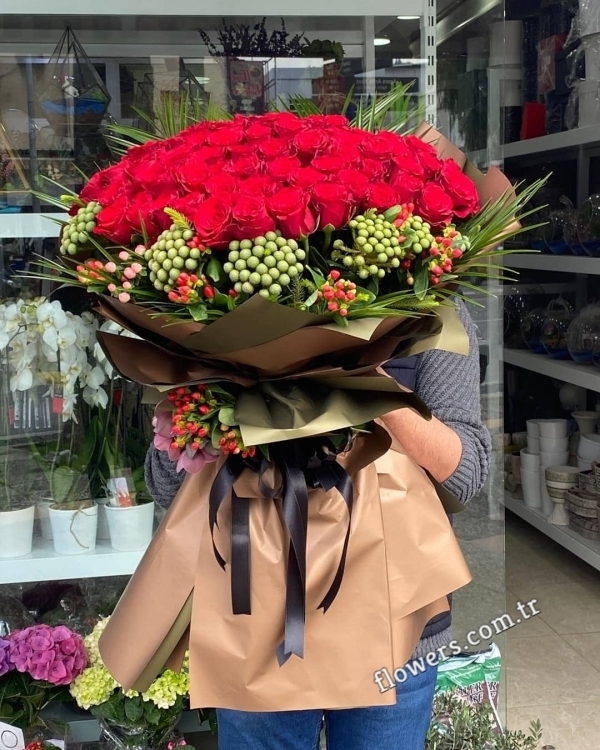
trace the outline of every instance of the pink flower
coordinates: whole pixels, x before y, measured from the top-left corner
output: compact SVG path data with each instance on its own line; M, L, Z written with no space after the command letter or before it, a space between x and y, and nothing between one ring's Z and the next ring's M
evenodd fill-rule
M132 288L132 286L131 282L128 281L124 281L122 285L124 289L128 290Z
M126 303L130 301L131 297L127 292L121 292L118 296L118 300L123 303Z
M171 413L158 405L153 420L153 425L155 433L154 442L155 447L160 451L167 452L170 460L177 463L176 469L178 473L183 470L189 473L198 473L206 464L217 460L219 453L213 450L209 442L200 450L193 452L186 449L171 448L173 440L171 433Z
M27 673L34 679L48 682L54 685L68 685L80 674L87 665L87 657L81 637L65 626L50 627L46 625L36 625L21 631L13 632L5 643L8 643L8 658L12 666L22 673Z
M126 251L121 251L119 254L119 258L124 261L127 261L129 258L129 253Z
M126 278L131 280L135 278L136 276L136 272L130 267L124 269L123 273Z
M146 250L145 246L140 244L136 246L135 250L134 250L136 254L140 255L144 255L146 251ZM140 269L141 271L141 266Z
M115 273L117 269L117 267L115 263L111 261L105 264L105 270L109 273Z
M135 262L131 264L131 268L136 274L140 273L143 269L142 265L139 263Z
M107 288L109 292L113 293L115 292L117 287L116 286L114 283L110 283Z

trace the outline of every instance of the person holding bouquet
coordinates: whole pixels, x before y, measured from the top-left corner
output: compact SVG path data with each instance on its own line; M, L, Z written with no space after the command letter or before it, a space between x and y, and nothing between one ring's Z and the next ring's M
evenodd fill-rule
M408 455L466 504L478 493L487 477L491 451L490 435L481 418L479 349L475 326L464 303L459 301L456 308L469 337L469 356L436 350L404 359L391 360L385 367L386 372L403 386L415 391L432 411L434 418L427 422L413 410L403 409L385 415L381 420L393 437L400 442ZM432 713L437 668L424 664L426 670L396 686L397 702L395 706L329 711L310 710L302 711L252 712L218 710L219 750L317 750L323 719L330 750L368 750L382 748L393 750L422 750ZM177 494L185 476L169 458L167 453L151 445L146 458L146 481L153 498L167 509ZM419 659L448 646L451 640L451 612L437 616L427 624L412 659Z

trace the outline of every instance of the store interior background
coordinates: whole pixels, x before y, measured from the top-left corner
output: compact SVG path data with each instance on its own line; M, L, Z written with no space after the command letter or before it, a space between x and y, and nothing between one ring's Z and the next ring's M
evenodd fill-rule
M568 56L564 50L577 0L437 0L435 29L426 29L427 0L404 13L402 0L395 15L285 17L290 34L304 32L308 39L331 39L344 45L344 56L335 85L328 83L328 59L260 59L267 102L295 93L317 98L333 111L352 84L358 96L387 92L394 83L411 83L415 102L423 102L431 121L481 168L499 164L513 180L532 180L552 173L543 199L552 209L542 215L551 222L545 230L524 234L521 249L541 248L540 254L508 257L507 264L520 272L519 280L473 294L472 314L479 328L482 366L482 410L494 440L493 466L485 489L455 521L455 528L473 572L474 582L454 597L454 637L466 646L466 634L508 612L517 618L515 603L537 599L540 614L493 638L505 657L500 712L510 728L525 728L534 717L542 719L545 743L561 750L597 750L600 728L600 538L595 510L579 517L585 525L566 526L549 523L550 509L535 497L524 498L516 459L527 419L567 419L573 432L572 412L600 410L600 376L593 342L600 341L600 312L589 309L584 338L589 360L575 361L566 353L568 327L584 307L600 299L600 197L590 200L600 189L600 104L589 74L600 55L600 41L588 40ZM51 15L51 2L43 13L0 13L0 117L9 141L0 150L3 161L18 159L24 175L0 176L0 298L42 291L16 277L36 253L52 254L56 245L54 225L43 217L56 211L28 195L22 176L33 186L39 174L52 176L76 190L82 182L78 169L88 173L111 159L111 153L100 132L57 134L41 108L39 96L49 58L68 22L111 95L107 116L127 125L139 121L133 107L158 107L164 93L191 87L225 109L230 106L224 60L211 58L197 31L202 28L214 41L221 16L144 15ZM70 581L88 604L118 594L142 553L116 553L101 539L94 554L61 558L38 533L32 556L0 561L0 597L19 597L42 582ZM558 297L570 306L555 313L546 348L523 341L522 320ZM0 455L34 472L24 434L15 436L3 422ZM537 68L541 48L554 72L540 92ZM228 16L228 24L262 20ZM537 312L538 339L547 315ZM563 84L577 57L570 88ZM521 44L515 46L516 22L520 22ZM275 29L280 21L269 17L267 27ZM436 97L433 106L427 98L433 87Z

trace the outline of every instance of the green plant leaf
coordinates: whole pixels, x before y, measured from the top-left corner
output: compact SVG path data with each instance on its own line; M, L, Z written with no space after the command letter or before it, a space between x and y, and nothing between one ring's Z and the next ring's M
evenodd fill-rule
M422 301L426 298L429 288L429 270L426 264L422 264L415 272L414 288L414 293L418 300Z
M74 486L76 480L79 475L70 468L66 466L58 466L51 474L50 480L52 496L53 500L57 503L62 503L66 501Z
M219 420L221 423L231 427L237 425L237 421L235 420L234 407L224 407L219 410Z
M139 721L144 714L144 709L141 697L134 698L126 698L125 703L125 715L130 722L135 723Z
M198 303L196 304L187 306L187 309L194 320L198 322L203 321L208 319L208 312L206 306L202 303Z
M223 273L222 265L218 259L213 256L208 263L205 272L207 276L217 283L221 280Z

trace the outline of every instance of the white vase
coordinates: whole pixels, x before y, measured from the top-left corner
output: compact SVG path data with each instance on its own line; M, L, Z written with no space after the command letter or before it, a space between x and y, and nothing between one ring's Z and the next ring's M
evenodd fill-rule
M52 500L41 500L36 503L36 516L40 523L40 527L42 538L45 540L53 540L51 521L50 523L49 509L53 502Z
M95 502L98 508L97 541L106 541L110 539L110 533L106 511L106 507L110 499L106 497L96 498Z
M554 509L552 513L548 518L548 522L554 525L568 526L570 521L568 513L565 507L564 503L558 503L558 502L554 505Z
M62 555L71 555L84 554L95 550L98 518L98 507L94 505L89 507L74 509L62 509L58 506L50 506L49 513L52 529L55 553Z
M137 551L145 549L149 544L152 538L154 524L155 506L152 502L128 507L117 507L106 505L105 509L108 521L112 549L119 551Z
M0 512L0 558L12 558L24 556L31 553L33 544L33 531L35 515L35 504L27 508L19 510Z

